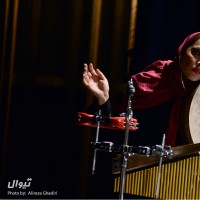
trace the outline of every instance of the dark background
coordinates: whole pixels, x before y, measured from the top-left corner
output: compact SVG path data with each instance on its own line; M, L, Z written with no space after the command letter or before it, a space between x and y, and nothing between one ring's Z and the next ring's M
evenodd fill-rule
M97 165L97 174L91 177L91 162L92 152L90 148L90 143L94 136L95 130L88 127L77 126L77 112L85 111L91 100L90 96L82 84L82 75L83 63L91 62L89 54L92 7L93 0L6 0L1 0L0 7L0 67L1 71L0 94L0 115L1 119L0 134L0 165L1 173L0 198L17 198L17 196L7 196L7 185L9 181L18 180L24 181L28 178L32 178L31 191L57 191L58 195L49 198L112 198L112 176L109 170L112 155L105 153L100 153ZM129 74L137 73L150 63L158 59L173 59L176 54L176 50L185 37L191 33L199 30L200 24L200 0L138 0L134 49L128 49L129 22L131 0L102 0L102 10L98 51L97 65L109 79L111 92L111 101L114 103L123 88ZM116 140L120 141L123 135L112 131L101 131L104 132L103 138ZM122 5L120 22L116 16L116 8L118 4ZM127 75L127 60L130 55L132 59L131 68ZM16 16L14 8L19 5Z

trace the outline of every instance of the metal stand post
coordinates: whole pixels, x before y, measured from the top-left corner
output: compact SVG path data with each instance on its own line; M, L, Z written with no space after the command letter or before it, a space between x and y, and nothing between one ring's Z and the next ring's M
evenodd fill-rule
M128 158L128 154L129 154L127 150L129 146L128 147L129 131L130 121L133 115L133 112L131 107L132 105L131 97L132 97L135 91L135 87L134 89L132 78L129 82L128 80L128 95L129 93L128 102L126 117L126 120L125 135L123 147L122 153L121 170L120 188L119 199L121 199L122 200L124 196L124 188L125 178L127 166Z
M156 188L156 199L158 199L159 193L160 184L161 172L162 162L164 153L165 141L165 134L163 134L162 142L161 149L161 153L159 162L159 166L158 177Z
M95 144L98 142L99 136L100 123L101 117L101 110L99 110L97 117L96 115L97 126L96 133ZM96 164L96 158L97 150L98 149L94 148L93 161L92 169L92 173L93 175L95 170Z

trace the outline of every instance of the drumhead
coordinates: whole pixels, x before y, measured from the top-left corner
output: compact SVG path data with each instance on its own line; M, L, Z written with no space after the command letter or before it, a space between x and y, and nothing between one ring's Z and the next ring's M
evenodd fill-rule
M190 96L189 94L183 103L183 104L180 111L180 124L178 136L177 138L179 138L180 142L181 143L177 145L189 144L193 144L200 143L200 84L195 90L191 91Z
M192 142L195 143L200 143L200 84L195 91L195 92L191 101L190 107L189 110L189 129L191 137Z

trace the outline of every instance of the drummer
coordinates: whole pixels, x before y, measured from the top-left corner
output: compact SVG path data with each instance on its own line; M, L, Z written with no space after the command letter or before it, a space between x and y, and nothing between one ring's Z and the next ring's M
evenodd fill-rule
M158 60L148 66L141 72L132 76L133 84L135 88L135 92L132 98L133 117L137 119L140 124L139 128L135 133L130 135L130 144L147 145L149 146L161 143L163 134L166 134L166 144L173 146L183 144L183 141L181 137L180 125L180 119L181 117L180 112L182 109L183 103L189 94L196 89L200 82L200 32L195 32L187 37L179 47L176 56L174 60ZM127 93L120 101L118 107L111 110L111 105L109 97L109 84L107 79L103 73L99 69L95 69L92 63L88 64L84 64L83 77L83 83L95 97L95 102L91 106L88 112L93 113L93 114L100 109L104 115L117 115L121 112L126 112L128 97Z

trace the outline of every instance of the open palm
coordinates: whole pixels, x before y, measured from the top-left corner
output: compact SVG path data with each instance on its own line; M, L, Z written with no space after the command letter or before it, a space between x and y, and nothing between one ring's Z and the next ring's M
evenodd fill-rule
M109 84L107 79L102 72L98 69L94 69L92 64L89 64L89 66L86 64L84 64L83 79L83 83L92 93L98 100L99 104L103 104L109 97Z

